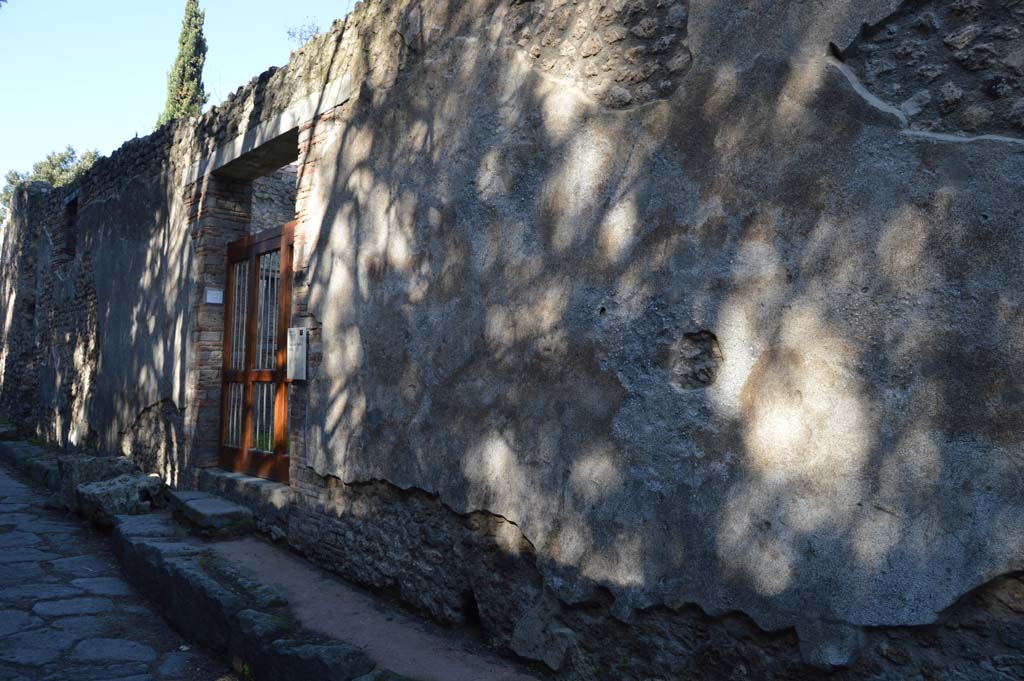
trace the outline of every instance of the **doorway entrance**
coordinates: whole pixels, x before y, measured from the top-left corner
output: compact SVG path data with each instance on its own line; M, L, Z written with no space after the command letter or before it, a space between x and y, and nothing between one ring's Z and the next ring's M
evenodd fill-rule
M287 483L289 475L288 427L287 330L290 319L293 248L295 221L281 227L264 231L228 244L222 379L221 428L219 466L224 469Z

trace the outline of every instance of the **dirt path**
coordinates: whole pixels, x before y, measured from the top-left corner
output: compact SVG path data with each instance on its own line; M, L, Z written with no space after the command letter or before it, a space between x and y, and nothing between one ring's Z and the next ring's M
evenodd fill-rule
M256 539L243 539L212 544L212 548L236 568L258 581L276 587L287 599L295 615L307 629L360 646L373 658L393 672L425 681L538 681L535 677L517 669L514 664L489 653L467 636L420 621L387 606L372 596L322 572L285 550Z

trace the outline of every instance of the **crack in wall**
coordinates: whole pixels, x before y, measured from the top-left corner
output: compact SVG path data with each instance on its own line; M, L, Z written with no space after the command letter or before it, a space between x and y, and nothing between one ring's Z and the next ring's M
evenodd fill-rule
M733 678L740 663L750 678L770 678L768 668L787 658L793 664L798 640L827 638L832 646L844 638L855 648L843 654L862 657L857 667L869 669L898 660L897 669L928 662L937 645L979 645L987 634L978 627L980 640L963 641L962 622L986 620L993 627L1016 608L1024 608L1024 573L1016 571L992 577L938 613L935 624L915 627L853 627L837 619L822 619L815 625L765 630L741 610L707 611L700 603L687 601L636 608L625 619L616 615L614 588L596 583L587 597L571 602L559 596L549 582L552 574L541 562L533 544L514 521L485 510L461 512L448 505L439 495L416 487L401 487L379 477L347 482L327 475L318 497L301 500L290 512L288 539L292 546L321 566L413 606L445 624L466 625L474 608L492 645L526 659L542 662L562 679L590 679L618 671L618 678L643 678L658 671L657 663L642 653L657 639L659 651L676 649L682 657L669 666L680 673L693 665L704 678ZM390 537L386 545L376 541L381 534ZM501 573L494 572L495 561L503 565Z

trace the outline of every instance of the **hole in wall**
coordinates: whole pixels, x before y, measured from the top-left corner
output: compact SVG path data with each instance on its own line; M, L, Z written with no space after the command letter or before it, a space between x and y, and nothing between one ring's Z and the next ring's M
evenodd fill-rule
M706 388L715 382L724 358L715 334L705 329L696 332L684 333L672 346L668 352L667 363L673 386L681 390L688 390Z
M467 590L462 593L462 606L461 608L465 623L469 626L474 627L482 627L483 623L476 597L472 590Z
M62 239L63 243L62 248L63 253L70 259L74 259L77 249L77 235L78 213L79 202L77 195L74 195L66 201L64 209L64 216L62 228Z
M253 234L279 227L295 219L298 175L298 163L294 162L253 180L252 189L251 218L249 232Z

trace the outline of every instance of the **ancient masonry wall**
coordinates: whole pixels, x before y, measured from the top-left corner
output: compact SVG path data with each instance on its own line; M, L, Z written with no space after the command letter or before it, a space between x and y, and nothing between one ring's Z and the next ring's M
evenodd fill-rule
M169 403L182 402L174 386L173 352L185 350L167 328L182 320L181 289L188 276L176 281L189 262L186 240L171 236L175 200L164 172L170 162L171 132L166 130L147 139L129 142L115 155L98 163L97 168L76 186L59 190L37 184L23 191L31 204L15 211L10 229L25 224L21 245L38 257L5 260L6 267L33 268L14 283L4 302L13 309L30 304L22 324L11 326L18 339L7 338L4 348L22 347L22 358L4 356L4 378L0 394L6 414L26 432L61 447L116 452L121 432L128 431L137 417L161 402L161 392ZM175 408L171 419L181 420Z
M256 233L281 226L295 219L297 183L297 168L290 164L269 175L257 178L252 183L252 213L249 229L250 233Z
M4 318L2 346L0 353L3 389L0 393L0 407L8 418L17 423L28 422L34 403L33 384L23 379L33 371L36 352L33 335L36 300L34 283L38 244L29 216L41 212L45 194L34 186L15 194L10 220L4 226L2 244L3 251L0 269L3 285Z
M256 202L251 183L207 176L196 178L191 169L222 145L282 114L296 99L313 94L337 76L338 64L329 45L340 37L341 23L295 54L287 67L262 73L204 116L167 125L148 136L128 141L73 186L56 189L36 184L20 194L5 232L3 271L5 318L0 399L4 414L28 433L64 448L85 448L128 455L174 482L194 477L194 465L216 461L223 309L201 302L205 286L223 286L223 245L251 229L288 217L294 212L295 170L285 168L255 182Z
M477 627L491 643L560 679L1004 679L1024 677L1024 480L1021 476L1024 213L1009 197L1024 193L1024 146L1018 121L1022 8L1016 3L953 0L748 4L660 0L363 2L350 17L207 113L127 144L71 188L28 187L18 198L1 247L0 409L26 431L59 446L122 454L186 487L217 458L224 307L205 303L205 289L223 287L226 243L279 221L297 219L292 324L309 328L309 381L290 385L292 508L277 529L312 561L452 625ZM298 157L291 171L254 179Z
M1024 135L1024 7L1018 2L961 2L905 3L897 12L876 24L866 27L859 39L842 52L841 57L853 66L871 91L898 107L915 128L952 133Z

